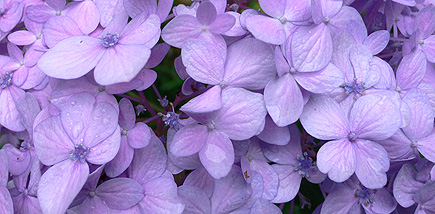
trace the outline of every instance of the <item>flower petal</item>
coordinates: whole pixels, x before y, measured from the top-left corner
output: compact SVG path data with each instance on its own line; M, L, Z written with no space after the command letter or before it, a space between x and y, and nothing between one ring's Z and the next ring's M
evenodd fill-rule
M66 160L57 164L56 164L50 168L42 175L38 188L38 198L41 208L44 213L55 213L62 214L66 211L70 204L86 182L89 174L89 167L87 163L75 162L71 160Z
M38 62L37 65L44 73L51 77L63 79L74 79L82 76L86 74L95 67L105 52L105 48L100 44L99 39L87 36L75 36L65 39L58 43L41 57Z
M331 34L330 33L327 26L323 24L305 27L301 27L295 32L291 38L291 55L292 63L296 70L300 72L306 72L317 71L323 68L330 62L332 55L333 51Z
M182 128L176 133L170 146L169 151L176 156L189 156L196 153L201 150L201 149L207 141L208 131L206 126L197 124L186 126Z
M388 157L388 154L382 146L372 141L368 140L363 140L359 139L355 142L354 151L356 154L356 166L355 173L358 178L365 187L372 189L376 189L381 188L385 186L387 182L387 178L386 173L388 171L390 164Z
M305 106L302 114L300 120L305 130L311 135L316 138L324 140L340 139L346 137L348 133L348 121L344 111L338 103L334 100L326 96L319 95L315 96L311 96L309 102Z
M336 89L344 83L344 76L342 72L333 64L329 63L326 67L316 72L296 72L294 76L295 79L299 85L306 90L313 93L318 93L318 94L330 92Z
M386 91L380 93L370 94L360 97L354 104L351 110L349 118L350 129L355 132L358 138L374 140L383 140L388 138L398 131L402 123L402 120L400 116L400 107L398 103L399 98L398 93Z
M115 178L107 181L98 186L95 192L98 197L102 199L109 208L116 209L126 209L131 207L135 205L142 200L144 196L144 192L142 187L139 183L132 179L128 178Z
M183 46L184 42L191 38L196 38L202 33L201 26L196 17L189 15L179 15L173 19L163 28L162 33L162 39L167 43L172 46L179 48Z
M64 129L61 123L60 116L56 116L45 120L35 127L34 132L33 140L36 152L38 158L43 164L48 166L52 165L69 158L70 155L69 152L70 149L74 149L74 145L71 141Z
M116 155L118 153L121 141L121 138L120 129L118 125L117 127L111 136L107 137L106 139L99 143L94 146L92 146L86 158L88 162L98 165L104 164L112 160Z
M107 85L124 82L128 82L132 80L141 70L144 66L149 58L151 53L150 49L145 45L132 45L116 44L115 46L106 49L105 53L98 62L95 68L94 73L94 77L96 82L101 85Z
M228 47L227 54L227 60L225 64L225 73L224 80L226 84L235 87L240 87L252 90L256 90L263 89L269 81L276 76L276 69L274 61L275 58L274 49L269 45L252 38L247 38L234 43Z
M416 50L405 56L404 56L397 69L396 75L397 81L397 86L404 90L408 90L416 87L420 83L424 76L426 69L426 65L427 61L424 54L421 50Z
M186 70L190 77L191 77L197 81L202 82L207 84L211 84L215 85L220 83L224 76L224 65L226 53L226 48L223 54L218 52L216 47L212 44L202 40L196 39L190 39L184 43L181 53L183 63L186 67Z
M219 179L226 176L229 172L234 162L234 151L233 146L231 141L224 133L216 131L212 131L208 133L207 140L205 144L199 152L199 155L201 162L210 174L210 175L216 179Z
M327 174L330 179L336 182L342 182L348 179L355 171L357 159L357 155L353 145L346 139L342 139L340 140L330 141L322 146L317 154L317 165L320 171Z
M255 38L259 40L270 44L279 45L283 44L285 42L286 36L285 30L282 24L279 20L262 15L252 15L246 19L246 26L249 31L253 34Z
M263 95L239 88L228 88L222 91L222 100L223 106L215 114L216 116L214 120L216 130L223 132L232 140L245 140L255 135L263 128L266 114L267 114L263 99Z
M275 197L272 201L274 203L285 203L290 201L295 197L299 190L299 189L302 179L301 175L296 171L294 170L294 166L292 165L284 165L274 164L270 166L275 170L278 175L279 181L278 191L276 196Z
M133 158L134 153L134 149L129 146L126 136L121 136L121 142L120 147L117 154L116 155L112 160L105 165L105 171L106 175L112 178L118 176L126 170L131 163Z

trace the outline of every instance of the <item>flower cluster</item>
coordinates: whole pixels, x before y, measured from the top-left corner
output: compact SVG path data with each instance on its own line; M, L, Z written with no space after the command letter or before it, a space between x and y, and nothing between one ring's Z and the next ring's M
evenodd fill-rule
M431 0L249 0L193 0L189 5L179 4L174 7L174 0L0 0L0 213L47 214L80 213L145 213L149 214L184 213L252 214L293 212L295 207L314 213L327 214L344 213L435 213L435 2ZM175 55L171 59L177 74L184 82L174 99L160 96L156 70L167 55ZM302 192L305 180L315 185L323 198L313 208L310 199L315 197ZM150 89L158 99L143 91Z

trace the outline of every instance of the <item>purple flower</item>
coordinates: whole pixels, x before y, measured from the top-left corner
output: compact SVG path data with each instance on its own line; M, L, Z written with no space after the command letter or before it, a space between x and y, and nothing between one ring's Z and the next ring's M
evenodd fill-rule
M0 166L0 201L2 201L2 203L0 203L0 211L3 213L8 214L12 214L14 211L13 202L10 194L7 188L6 187L8 180L8 166L7 162L8 162L7 156L4 151L0 150L0 164L1 162Z
M411 206L416 203L418 204L416 212L423 211L424 213L428 213L435 212L435 183L433 180L429 180L427 174L428 170L420 169L419 173L410 164L405 164L400 170L395 179L393 188L393 192L396 199L398 203L402 206L406 208ZM430 169L427 165L426 168ZM433 165L428 165L431 167Z
M141 185L133 179L127 178L116 178L108 180L97 186L100 177L104 167L102 165L89 175L88 179L83 188L78 194L72 205L73 206L80 204L79 213L102 213L115 212L119 210L126 210L137 204L144 196L144 191Z
M110 177L114 177L118 176L127 169L133 159L134 149L139 149L147 146L151 138L151 134L152 130L144 123L136 123L136 117L132 103L128 99L122 98L119 104L119 111L120 109L119 118L119 124L121 128L121 144L119 150L117 154L113 160L106 164L105 173Z
M97 83L101 85L108 85L132 80L139 72L146 63L150 56L150 48L155 45L160 34L160 22L156 15L147 16L145 13L134 18L131 22L126 25L126 19L122 17L115 18L108 27L96 38L89 36L72 36L58 43L41 57L37 65L43 72L52 77L64 79L74 79L84 75L94 68L94 77Z
M176 17L168 23L162 31L162 39L167 43L175 47L181 48L186 41L191 38L198 38L206 40L210 40L213 44L218 43L223 39L219 34L223 34L232 28L236 22L234 16L224 13L219 15L214 5L210 2L204 1L199 6L195 16L184 14Z
M38 190L38 196L43 212L64 213L77 194L85 183L89 174L89 167L87 162L99 165L104 164L113 159L119 150L121 133L118 125L118 115L116 110L113 105L103 101L98 101L90 93L80 93L73 96L63 105L58 115L49 117L38 124L34 130L34 142L37 155L40 160L43 164L48 166L53 165L42 175Z
M195 114L200 106L189 105L189 102L183 107L186 112L202 124L191 124L180 129L175 135L169 151L176 156L189 156L199 152L201 162L210 174L216 179L222 178L228 174L234 161L234 150L230 139L235 140L244 140L253 136L263 129L266 112L261 94L253 93L241 88L229 88L222 91L222 107L218 110L214 112L199 114Z
M271 202L278 203L282 203L290 201L295 197L299 190L302 178L305 178L313 183L321 183L326 177L326 175L320 172L312 158L308 156L306 152L302 154L300 133L296 125L292 125L289 127L292 137L290 141L287 145L282 146L262 144L261 147L266 158L273 162L278 163L271 166L277 174L279 179L279 183L277 195L275 197Z
M369 189L361 185L355 177L353 177L347 181L342 183L334 184L331 193L326 197L325 201L322 206L321 214L346 213L352 212L357 213L362 213L363 209L367 213L391 213L395 210L397 203L392 196L390 192L384 188L376 189Z
M316 138L324 140L334 140L328 142L321 147L318 153L317 160L317 165L320 171L328 174L329 178L336 182L342 182L348 179L354 172L362 184L368 188L381 188L387 183L387 178L385 173L389 168L389 162L388 155L384 148L375 141L387 139L397 132L402 123L402 119L400 109L400 99L398 93L392 92L380 92L366 95L358 99L353 105L349 112L341 107L337 102L330 98L325 96L311 96L310 100L305 107L300 120L303 126L308 133Z
M14 28L20 21L21 20L24 8L24 3L14 0L4 0L0 2L0 40L2 40L6 34ZM2 33L7 33L5 34Z
M311 17L311 4L309 0L277 0L273 1L267 0L260 0L259 3L264 12L271 17L260 15L253 15L246 19L246 28L258 39L265 42L276 45L280 45L284 43L289 36L296 30L298 24L306 24Z
M171 173L166 170L167 161L167 157L165 149L161 141L153 133L150 143L144 148L135 150L133 161L128 170L129 177L135 180L143 187L145 196L137 205L132 207L127 213L131 213L135 211L138 213L153 213L160 214L171 213L178 214L182 213L185 206L181 199L177 194L177 186Z

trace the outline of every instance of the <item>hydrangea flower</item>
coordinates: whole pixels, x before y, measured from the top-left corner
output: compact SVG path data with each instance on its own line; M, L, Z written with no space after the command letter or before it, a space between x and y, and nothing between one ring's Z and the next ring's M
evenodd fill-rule
M160 23L159 18L155 15L148 16L144 13L136 17L126 25L126 19L122 17L118 17L112 21L110 25L96 38L89 36L73 36L63 40L57 44L42 56L38 62L37 66L45 73L49 76L64 79L74 79L84 75L94 68L94 77L96 82L101 85L108 85L132 80L139 72L146 63L150 56L150 49L158 40L160 33Z
M358 99L353 105L349 112L341 107L337 102L326 96L311 96L310 100L305 107L300 120L303 126L308 133L316 138L324 140L332 140L323 145L320 149L317 155L317 165L320 171L327 174L330 179L336 182L342 182L346 180L355 173L358 178L365 187L374 189L383 187L387 181L386 171L388 171L390 165L387 152L375 141L387 139L397 132L402 123L402 119L400 109L400 99L398 94L393 92L381 92L366 95ZM378 116L382 113L382 117Z
M7 160L8 162L7 156L4 151L0 150L0 162L3 164L0 164L0 201L2 201L2 203L0 203L0 211L3 213L8 214L12 214L14 211L13 202L10 194L7 188L6 187L8 180L8 167Z
M59 213L64 213L85 183L90 172L88 162L99 165L104 164L113 159L119 150L121 134L118 124L118 115L116 109L109 103L102 101L98 102L90 93L79 93L71 97L60 110L59 114L48 118L39 123L34 130L34 142L37 155L40 160L43 164L51 167L42 175L38 189L38 194L42 212Z

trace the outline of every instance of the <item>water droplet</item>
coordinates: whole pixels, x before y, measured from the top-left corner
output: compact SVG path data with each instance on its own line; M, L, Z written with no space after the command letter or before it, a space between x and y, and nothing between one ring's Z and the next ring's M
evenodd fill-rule
M71 104L71 106L73 106L77 103L73 101L72 101Z

